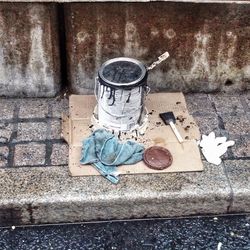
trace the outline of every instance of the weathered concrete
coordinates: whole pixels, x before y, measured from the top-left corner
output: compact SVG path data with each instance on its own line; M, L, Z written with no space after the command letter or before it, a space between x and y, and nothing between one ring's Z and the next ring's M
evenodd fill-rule
M171 58L150 73L148 82L153 91L171 90L194 91L204 91L208 92L222 90L232 91L250 88L250 46L249 42L250 28L249 14L250 10L250 5L222 4L204 4L157 2L149 3L79 3L65 4L65 9L68 62L68 72L72 90L76 93L93 93L94 79L96 73L101 64L109 58L121 56L127 56L136 58L148 65L156 59L159 55L168 49Z
M226 213L230 200L230 188L222 167L205 164L205 171L202 173L181 173L143 175L131 175L123 176L120 183L116 186L106 181L102 176L96 176L81 178L75 178L69 177L68 170L63 167L58 167L23 169L0 169L0 184L2 197L1 204L1 209L3 206L11 207L14 214L19 214L15 224L72 222L93 220L158 217L181 216L195 214L215 214ZM4 190L1 188L5 186Z
M60 89L60 68L58 36L57 11L55 4L20 3L16 4L10 3L1 3L0 6L0 96L24 96L43 97L54 96Z
M230 211L240 213L249 212L250 204L250 198L249 198L245 198L250 195L249 193L250 187L250 160L246 161L236 161L226 162L225 165L226 170L233 192L234 197L232 205L230 208ZM250 149L248 146L248 150Z

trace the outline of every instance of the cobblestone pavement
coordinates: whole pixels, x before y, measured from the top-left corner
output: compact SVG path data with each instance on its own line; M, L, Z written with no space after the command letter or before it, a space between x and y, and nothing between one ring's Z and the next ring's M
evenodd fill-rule
M59 97L51 99L0 99L0 168L19 167L59 166L66 166L68 162L68 146L61 137L61 112L68 113L68 99Z
M45 166L66 166L68 162L68 147L61 137L61 112L68 113L68 101L66 98L56 97L58 98L42 99L0 99L0 168L34 167ZM228 95L224 94L190 94L186 95L186 100L188 105L189 111L194 117L198 124L202 133L206 134L214 130L217 135L225 135L236 141L236 145L228 150L227 154L223 156L226 159L250 159L250 128L249 124L250 116L250 94L248 92L243 94Z

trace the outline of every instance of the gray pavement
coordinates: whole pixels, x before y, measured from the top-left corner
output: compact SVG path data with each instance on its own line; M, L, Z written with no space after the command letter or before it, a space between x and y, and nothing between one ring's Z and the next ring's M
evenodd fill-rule
M61 137L61 112L68 113L68 100L64 97L41 99L0 99L0 218L0 225L53 223L83 221L91 220L178 216L196 214L219 214L235 212L250 212L250 128L249 124L250 116L250 95L248 91L242 94L190 94L186 95L189 111L193 115L199 126L202 133L208 133L215 130L216 135L225 135L236 141L236 145L228 150L227 154L223 156L223 163L219 166L214 166L204 161L205 170L201 173L180 173L127 176L122 176L121 181L117 186L113 186L100 176L76 178L70 177L68 171L68 147Z

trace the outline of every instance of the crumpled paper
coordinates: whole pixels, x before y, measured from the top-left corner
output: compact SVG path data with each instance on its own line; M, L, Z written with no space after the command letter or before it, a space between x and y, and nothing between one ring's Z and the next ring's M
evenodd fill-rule
M225 154L229 146L230 147L232 146L236 143L232 140L229 141L228 142L226 137L215 137L215 133L213 132L212 132L208 135L202 135L202 139L199 141L199 145L204 156L208 162L213 164L217 165L221 164L222 161L220 157L224 154Z

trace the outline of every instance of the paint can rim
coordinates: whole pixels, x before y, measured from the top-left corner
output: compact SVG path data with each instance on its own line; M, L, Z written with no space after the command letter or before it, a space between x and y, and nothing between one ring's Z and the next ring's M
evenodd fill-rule
M146 85L147 74L147 70L143 63L142 63L136 59L127 57L118 57L116 58L115 58L108 60L102 64L101 68L99 69L98 74L99 82L104 85L113 88L118 88L125 89L132 88L144 85ZM113 81L111 81L104 76L104 69L110 65L117 62L127 62L135 64L135 66L139 67L141 71L141 73L139 77L135 80L127 83L121 83Z

